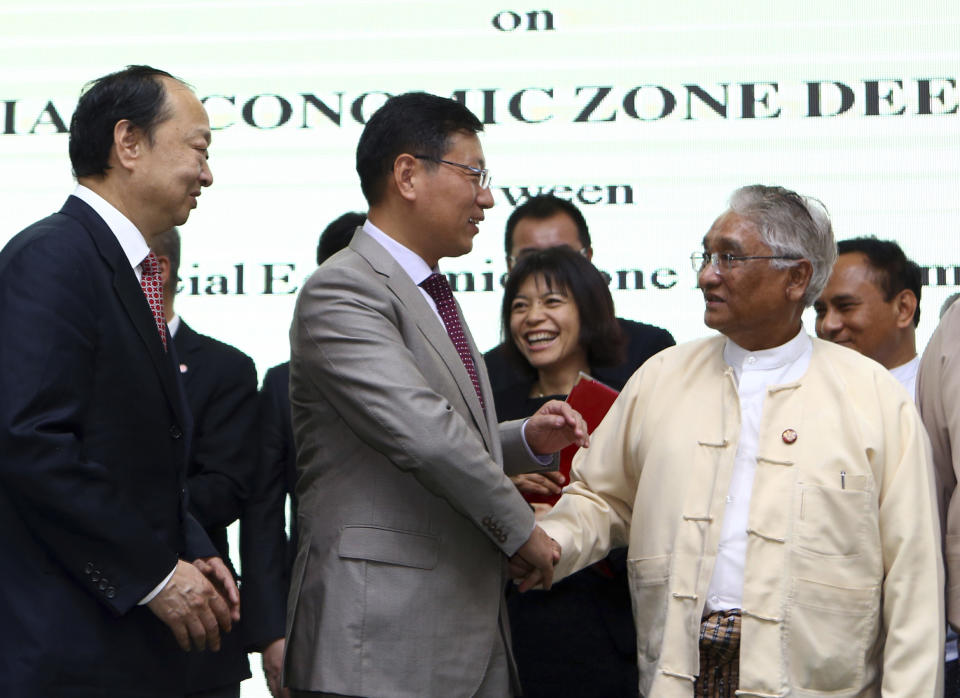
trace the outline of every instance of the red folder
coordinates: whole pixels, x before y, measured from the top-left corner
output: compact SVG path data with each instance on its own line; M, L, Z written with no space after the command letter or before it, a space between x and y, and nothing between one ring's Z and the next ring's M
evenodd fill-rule
M592 434L595 429L600 423L618 396L619 392L582 372L567 398L566 402L581 414L587 424L588 432ZM573 458L578 449L577 444L570 444L560 452L559 472L564 476L563 485L569 484L570 479L569 475ZM561 495L538 495L532 494L525 497L528 502L535 503L545 503L553 505L558 501Z

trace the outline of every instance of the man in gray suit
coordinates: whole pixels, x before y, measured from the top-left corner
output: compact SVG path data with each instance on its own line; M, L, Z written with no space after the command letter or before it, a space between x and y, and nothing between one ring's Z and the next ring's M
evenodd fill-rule
M370 212L348 248L328 259L302 287L291 330L291 401L298 470L299 540L289 599L285 677L294 695L401 696L506 696L517 690L502 591L508 573L524 577L521 589L540 583L549 588L559 549L535 524L532 512L504 473L552 468L550 455L572 441L586 446L586 430L581 417L564 403L552 402L528 420L498 425L485 367L437 265L441 258L466 254L493 199L479 139L482 124L460 103L419 92L393 97L368 121L357 147L357 169Z

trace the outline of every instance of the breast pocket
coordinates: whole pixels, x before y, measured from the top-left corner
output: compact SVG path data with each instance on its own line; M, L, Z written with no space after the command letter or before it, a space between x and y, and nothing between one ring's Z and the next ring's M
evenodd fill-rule
M798 548L819 555L837 557L851 557L859 555L863 548L872 493L864 489L867 484L866 477L856 477L845 478L846 489L825 487L816 485L801 485L798 511L795 523L795 540Z

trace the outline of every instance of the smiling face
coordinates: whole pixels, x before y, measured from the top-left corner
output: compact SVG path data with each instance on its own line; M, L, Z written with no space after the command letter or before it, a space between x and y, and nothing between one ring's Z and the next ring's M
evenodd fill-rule
M170 116L156 127L152 140L142 137L131 180L137 200L135 221L143 234L148 236L185 223L203 188L212 184L213 178L208 163L208 150L211 140L211 132L206 111L192 91L177 81L163 77L166 93L166 108Z
M705 300L704 322L709 327L719 331L747 350L754 351L778 346L792 339L799 330L802 307L802 294L806 287L806 280L799 288L795 273L798 267L779 269L773 267L769 259L736 261L730 268L721 271L707 263L699 273L698 283ZM704 253L726 253L736 256L768 256L773 254L770 248L762 239L756 225L749 220L729 210L716 220L703 241Z
M866 255L860 252L840 254L824 291L814 304L816 312L816 333L820 338L850 347L891 369L909 359L915 354L912 328L914 303L906 307L901 296L913 292L905 291L887 301Z
M416 160L417 219L415 250L432 268L440 258L461 256L471 251L474 237L479 231L479 224L484 218L484 211L495 205L490 190L479 187L479 175L453 165L425 160ZM483 151L478 137L474 133L459 131L450 135L447 149L441 159L480 169L485 167Z
M535 369L554 369L574 367L578 370L587 369L586 352L580 343L581 324L577 305L566 289L549 287L542 274L533 274L525 279L520 285L510 308L510 334L519 351Z

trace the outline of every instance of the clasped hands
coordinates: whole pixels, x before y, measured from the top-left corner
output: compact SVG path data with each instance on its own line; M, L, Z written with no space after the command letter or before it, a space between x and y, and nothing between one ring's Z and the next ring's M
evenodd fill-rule
M514 580L519 582L519 591L524 592L539 585L546 590L550 589L553 579L554 567L560 559L561 551L560 545L545 532L540 526L536 525L531 535L524 545L509 559L509 568L511 576Z
M182 650L190 651L191 645L198 650L210 649L218 652L220 648L220 631L229 632L233 623L240 620L240 601L238 589L230 571L219 557L199 558L192 563L179 559L173 575L164 587L147 605L154 614L171 629Z

